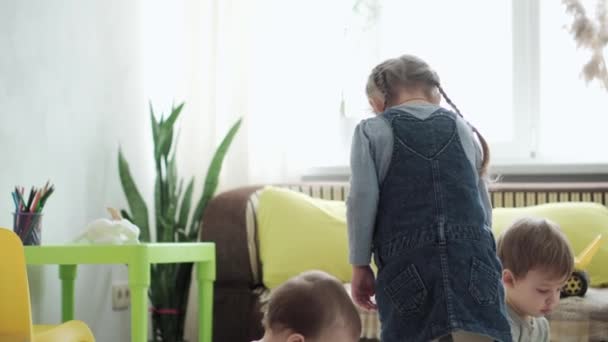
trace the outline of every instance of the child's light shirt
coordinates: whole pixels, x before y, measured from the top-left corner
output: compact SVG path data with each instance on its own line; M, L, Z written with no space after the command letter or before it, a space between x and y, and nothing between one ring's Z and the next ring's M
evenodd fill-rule
M545 317L534 317L522 318L507 304L508 320L510 325L513 342L550 342L549 323Z

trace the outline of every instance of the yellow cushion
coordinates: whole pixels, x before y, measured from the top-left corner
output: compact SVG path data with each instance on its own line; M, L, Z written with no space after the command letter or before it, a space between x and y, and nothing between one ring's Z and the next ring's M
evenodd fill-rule
M515 220L524 216L544 217L559 224L570 242L577 256L597 235L601 234L608 238L608 208L600 204L584 202L566 202L564 203L552 203L520 208L494 208L493 213L493 230L496 237ZM592 260L586 270L589 274L592 286L608 286L608 243L604 243Z
M267 187L261 192L257 211L259 252L262 269L262 277L264 285L268 288L274 288L293 276L310 269L318 269L330 273L344 282L349 282L352 274L352 269L348 261L348 241L346 227L346 209L344 201L332 201L313 198L307 195L290 190L273 187Z
M318 269L328 272L344 282L349 282L352 274L352 269L348 262L348 241L346 227L346 207L344 202L317 199L295 191L273 187L266 187L261 193L257 212L259 249L260 260L262 265L262 279L265 286L272 289L289 278L309 269ZM608 208L600 204L583 202L568 202L564 203L552 203L535 206L516 208L493 208L493 230L496 237L516 219L525 216L545 217L559 224L573 247L575 254L580 253L599 233L608 238ZM604 243L592 260L586 270L590 276L592 286L608 286L608 243Z

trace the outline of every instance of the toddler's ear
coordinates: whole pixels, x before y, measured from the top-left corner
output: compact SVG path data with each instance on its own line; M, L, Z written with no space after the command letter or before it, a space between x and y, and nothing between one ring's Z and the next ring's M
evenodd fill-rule
M515 282L515 278L512 272L508 269L504 269L502 273L502 281L505 286L511 288L514 286Z
M293 333L289 335L286 342L304 342L305 340L304 336L300 334L296 333Z

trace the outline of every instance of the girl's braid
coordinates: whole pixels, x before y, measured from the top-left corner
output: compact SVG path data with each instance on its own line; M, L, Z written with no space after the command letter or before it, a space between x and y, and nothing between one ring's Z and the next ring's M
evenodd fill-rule
M387 78L386 68L379 67L375 72L374 78L374 82L377 88L384 98L384 109L386 109L392 97Z
M478 130L474 126L470 125L472 129L477 136L480 142L482 149L483 156L481 168L480 173L486 176L490 158L490 151L488 143ZM460 111L453 102L447 95L441 86L437 82L436 86L443 97L446 101L456 112L460 117L464 117Z
M456 112L459 116L463 117L462 113L460 111L456 106L452 100L451 100L443 89L439 84L436 84L436 86L443 97L446 101Z
M387 74L386 70L382 70L381 73L381 77L382 85L384 89L384 109L386 110L388 106L392 99L392 94L390 86L389 88L389 83L387 78Z

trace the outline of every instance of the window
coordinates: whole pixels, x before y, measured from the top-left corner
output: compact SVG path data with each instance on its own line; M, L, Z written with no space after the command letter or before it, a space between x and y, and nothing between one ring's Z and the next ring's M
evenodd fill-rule
M345 88L345 121L352 126L361 119L368 106L362 94L362 87L371 68L380 61L406 53L413 53L423 58L437 71L448 94L467 118L481 131L492 146L493 164L576 163L608 163L608 157L600 140L608 126L608 93L597 84L587 84L578 76L589 54L578 50L566 26L572 20L561 1L539 0L485 1L481 0L461 2L434 0L414 3L396 0L367 1L368 15L374 14L372 22L357 31L351 28L350 48L358 53L357 67L345 66L358 72L351 73ZM586 1L586 8L592 12L596 1Z
M418 55L430 64L439 74L445 90L467 118L471 120L495 142L511 142L514 130L512 103L512 55L511 4L507 2L492 2L480 0L463 2L436 0L421 1L414 3L396 0L385 0L380 2L376 21L369 30L375 38L373 47L365 46L357 54L370 56L357 67L351 67L353 76L348 84L352 86L348 91L352 105L347 111L347 115L359 116L367 110L367 101L363 95L363 90L369 71L380 61L407 53ZM479 13L487 13L490 15L476 15Z
M362 55L369 51L367 60L362 61L347 84L357 85L348 89L346 116L361 117L368 106L362 90L371 69L380 61L407 53L415 54L427 61L438 73L442 81L443 88L469 121L473 123L495 147L504 151L523 150L527 141L514 139L519 133L513 106L513 55L512 4L507 1L493 2L480 0L461 2L438 0L429 0L414 3L396 0L378 1L377 15L374 22L367 26L368 36L374 36L373 43L357 52ZM513 149L514 144L520 144L520 149Z
M244 75L250 146L262 155L283 160L283 167L295 170L327 166L347 165L353 129L360 120L371 113L364 92L366 79L373 66L385 59L407 53L418 55L428 61L441 77L444 88L468 120L480 130L491 144L493 165L578 162L583 163L595 162L608 163L608 153L603 153L600 139L607 122L601 113L608 113L608 94L595 85L587 85L577 76L585 61L565 27L571 21L560 0L466 1L434 0L416 1L390 0L358 0L291 2L276 0L261 0L250 8L248 29L244 33L248 46L245 53L237 53L232 56L246 64L236 74L239 81Z
M608 126L608 92L600 87L599 82L595 81L588 84L579 76L583 66L589 59L591 54L587 50L577 49L575 41L564 25L572 23L572 16L565 12L564 6L558 1L542 0L540 7L540 100L538 156L541 161L561 163L586 163L603 164L608 163L605 139ZM594 18L594 12L597 0L583 2L590 17ZM604 49L604 56L608 56L608 51Z

